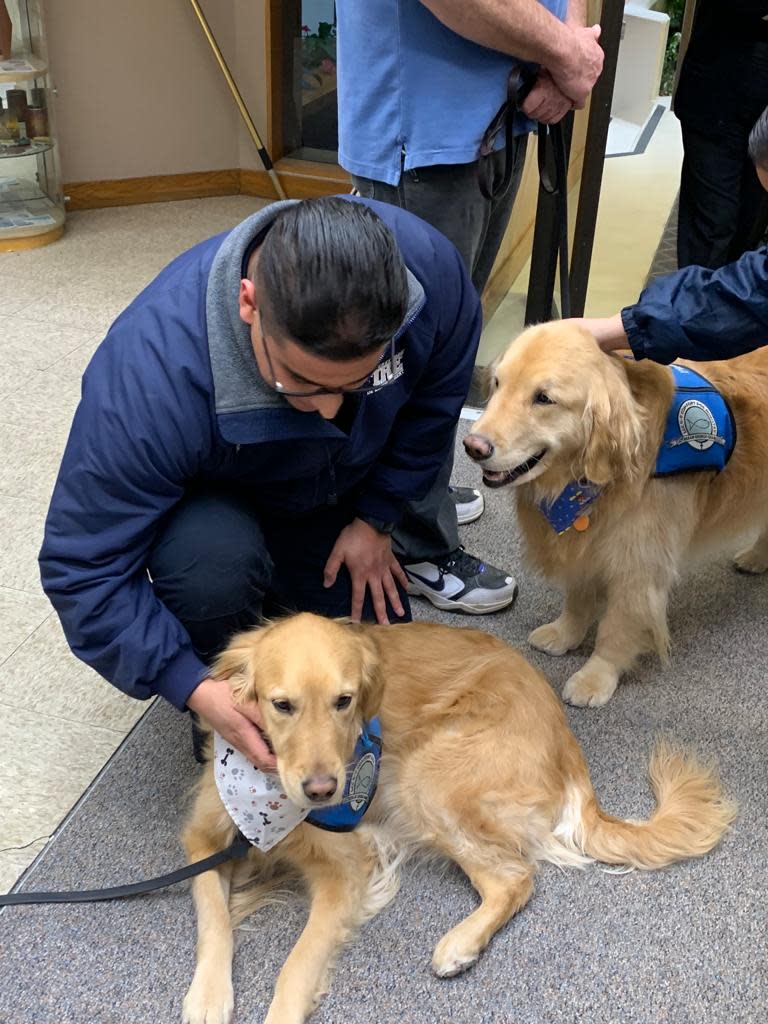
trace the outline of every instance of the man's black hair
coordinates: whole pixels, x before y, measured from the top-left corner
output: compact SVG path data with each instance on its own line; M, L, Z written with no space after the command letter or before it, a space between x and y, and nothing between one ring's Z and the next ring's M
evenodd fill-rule
M768 106L758 119L751 131L749 138L748 148L749 154L755 166L768 169Z
M260 247L254 280L258 299L267 330L279 340L288 338L316 356L338 361L354 359L384 347L400 327L408 307L408 285L404 262L392 233L374 212L361 203L334 197L323 197L298 203L279 213Z

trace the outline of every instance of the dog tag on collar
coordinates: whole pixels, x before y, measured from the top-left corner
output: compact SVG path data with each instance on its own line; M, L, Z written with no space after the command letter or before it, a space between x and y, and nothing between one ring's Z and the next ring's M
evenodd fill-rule
M584 532L590 525L588 511L603 491L601 487L588 481L571 481L557 498L550 502L540 502L538 507L557 534L561 535L572 527L578 532Z
M381 747L381 728L380 721L377 716L364 725L353 755L351 768L348 770L342 803L312 811L307 818L307 822L317 827L332 831L344 832L353 830L363 818L375 794L378 782Z

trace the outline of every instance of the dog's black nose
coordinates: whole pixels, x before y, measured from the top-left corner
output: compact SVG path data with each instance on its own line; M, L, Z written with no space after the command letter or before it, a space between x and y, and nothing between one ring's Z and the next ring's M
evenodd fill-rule
M313 776L304 780L302 784L302 788L306 796L314 802L320 802L328 799L335 794L338 784L337 779L330 774Z
M463 443L468 456L475 461L483 461L491 457L494 452L494 447L490 440L483 435L471 433L464 438Z

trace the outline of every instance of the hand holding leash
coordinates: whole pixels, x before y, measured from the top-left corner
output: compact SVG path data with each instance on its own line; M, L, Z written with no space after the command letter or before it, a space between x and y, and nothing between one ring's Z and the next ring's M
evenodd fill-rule
M572 27L569 50L563 54L563 60L556 65L552 64L549 68L555 83L563 94L571 98L576 109L582 109L585 105L588 97L603 69L604 53L598 42L601 30L599 24L589 27Z
M521 105L522 112L540 123L547 124L557 124L574 106L573 100L559 89L548 69L543 68L539 70L535 83Z

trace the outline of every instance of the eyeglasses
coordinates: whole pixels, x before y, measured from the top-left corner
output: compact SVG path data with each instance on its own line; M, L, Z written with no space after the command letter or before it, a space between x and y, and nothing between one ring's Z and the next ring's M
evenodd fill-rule
M286 397L311 397L325 395L366 394L378 391L388 386L397 379L395 355L395 335L391 338L389 348L389 358L386 362L383 358L362 384L354 386L328 387L314 387L309 384L305 390L289 389L277 379L263 326L261 314L259 312L259 325L262 344L271 380L266 382L277 392Z

